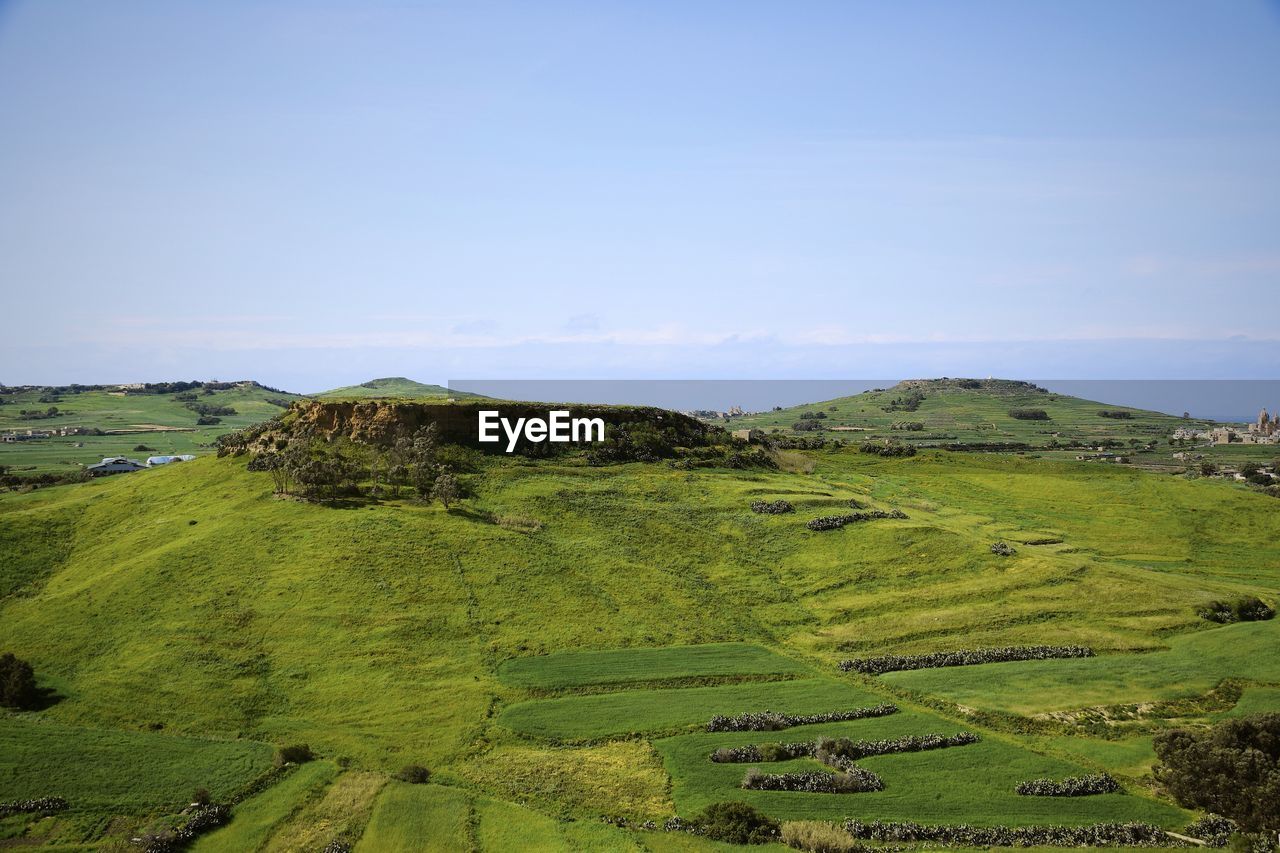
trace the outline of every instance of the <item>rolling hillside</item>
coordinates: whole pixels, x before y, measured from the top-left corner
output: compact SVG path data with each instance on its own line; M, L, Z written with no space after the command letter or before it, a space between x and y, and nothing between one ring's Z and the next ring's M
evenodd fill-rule
M663 463L588 467L579 459L485 458L467 480L472 496L449 510L402 499L321 505L273 498L269 475L247 471L245 457L214 458L102 481L0 497L0 647L28 660L60 699L45 710L0 716L0 742L31 754L79 749L81 773L69 779L23 763L0 763L0 799L64 795L72 808L35 826L21 816L0 823L7 834L95 844L165 824L200 785L235 802L231 824L203 838L196 850L317 849L337 839L368 849L712 849L691 836L605 827L601 814L661 822L720 800L744 800L780 819L880 818L989 825L1139 820L1178 829L1192 818L1149 788L1150 732L1171 722L1159 703L1176 699L1179 716L1221 714L1234 700L1212 693L1224 676L1257 687L1248 701L1268 707L1280 679L1255 646L1280 641L1275 622L1216 628L1195 615L1208 599L1280 594L1275 500L1230 484L1073 463L925 451L909 459L883 459L847 450L788 453L782 470L679 470ZM964 732L980 735L976 744L866 760L886 789L847 796L741 790L742 765L710 763L711 749L827 734L870 739ZM1098 658L925 671L885 679L839 673L835 664L848 656L1032 644L1089 644ZM710 716L759 710L817 714L890 702L901 710L886 717L800 726L786 733L706 733ZM1069 799L1014 796L1018 781L1104 769L1119 777L1128 793ZM1156 710L1101 739L1097 728L1042 714L1141 702ZM258 786L272 745L307 742L322 758ZM806 521L847 511L851 503L905 514L815 533ZM159 780L152 789L121 795L120 749ZM389 777L407 763L431 769L431 784L409 785ZM751 502L785 500L796 510L780 516L752 513ZM820 766L799 758L777 767L796 771ZM992 554L995 540L1014 545L1013 557ZM1059 690L1058 665L1079 693ZM1022 688L1024 670L1044 691Z
M13 443L0 443L0 465L9 466L16 474L69 472L108 456L121 455L145 459L148 455L208 453L218 436L276 416L300 396L266 387L251 381L202 384L186 390L132 386L67 386L60 388L31 387L4 389L0 396L0 433L89 428L106 434L63 436ZM199 425L200 406L222 409L217 424ZM57 410L56 416L29 420L20 414L23 410L47 413L51 407ZM143 444L150 450L134 449Z
M1087 443L1109 440L1165 440L1177 427L1194 423L1173 416L1048 392L1028 383L1006 380L907 380L891 388L732 419L732 427L793 432L798 424L812 423L821 428L815 434L858 440L868 437L890 438L923 445L1019 443L1042 447L1053 441ZM1011 412L1029 413L1043 411L1045 419L1018 419ZM1099 415L1105 411L1113 417Z

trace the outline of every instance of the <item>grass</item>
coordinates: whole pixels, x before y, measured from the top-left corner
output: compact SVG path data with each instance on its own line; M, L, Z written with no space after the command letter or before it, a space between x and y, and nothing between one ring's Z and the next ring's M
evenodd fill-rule
M1280 658L1273 653L1280 642L1280 622L1270 621L1230 625L1171 638L1168 650L1140 655L1112 655L1094 658L990 664L947 670L921 670L882 675L887 682L970 706L1024 713L1068 710L1101 705L1148 702L1196 696L1208 692L1224 678L1233 677L1280 682Z
M1047 444L1057 433L1084 441L1111 439L1165 440L1178 426L1200 424L1165 414L1086 400L1068 395L1038 392L1018 384L996 379L977 389L963 388L952 382L935 381L885 389L733 419L730 428L791 431L804 412L821 413L824 431L804 433L860 441L869 438L891 438L908 443L1022 442L1035 445ZM924 395L915 411L889 410L895 400L904 400L913 389ZM1019 420L1008 414L1015 409L1040 409L1048 413L1049 420ZM1123 420L1098 416L1099 410L1126 411L1131 417ZM924 425L920 431L893 430L893 423L916 422Z
M480 395L462 391L452 391L444 386L422 383L402 377L378 378L358 385L344 387L321 392L311 395L314 399L335 400L388 399L419 400L476 398Z
M506 660L498 667L498 677L504 684L524 688L562 688L611 683L665 680L706 676L723 676L769 674L794 674L806 671L804 665L758 646L744 643L714 643L701 645L553 653L549 655Z
M846 799L738 791L705 762L697 728L713 715L765 709L800 713L874 704L886 698L833 668L842 657L987 645L1084 642L1108 653L1098 659L964 668L890 676L937 679L913 688L982 708L1040 709L1137 700L1209 689L1224 674L1274 685L1272 624L1203 629L1194 611L1204 601L1254 593L1274 603L1280 588L1274 500L1234 485L1076 463L930 451L903 460L821 450L787 471L680 470L644 463L592 469L576 460L487 459L469 484L474 494L453 509L394 501L333 507L274 499L268 474L247 473L244 458L208 458L127 477L0 497L0 649L23 656L65 699L40 714L40 726L70 744L59 761L75 769L75 731L206 744L309 743L321 756L351 759L343 787L316 762L239 807L223 849L255 849L307 814L340 834L337 803L370 810L364 838L388 838L424 808L444 821L465 803L467 832L485 827L480 797L526 807L556 822L566 847L616 801L638 815L687 814L712 797L750 798L778 816L796 816ZM1086 805L1002 800L1006 777L987 780L986 760L1060 776L1075 766L1138 769L1144 755L1082 739L1056 743L986 734L982 746L883 758L888 791L846 798L905 818L992 821L1005 809L1057 809L1074 821ZM818 534L804 528L805 519L840 511L850 499L909 515ZM389 786L371 800L355 772L383 778L409 762L430 767L438 786ZM782 497L796 504L795 514L765 517L750 512L750 501ZM138 798L164 804L190 795L185 776ZM133 767L113 764L103 782L127 792ZM743 682L674 689L663 681L733 679ZM1137 816L1152 802L1134 792L1117 801ZM997 538L1014 544L1018 555L1002 560L988 551ZM518 531L491 522L506 515L537 521ZM900 725L910 709L893 717L847 724ZM943 730L944 720L930 716L915 732ZM745 677L806 674L810 677L748 682ZM655 836L646 846L695 843Z
M30 714L0 716L0 801L56 796L67 798L73 809L80 811L107 810L134 814L186 805L197 788L206 787L215 798L227 798L271 766L271 747L246 741L216 741L146 732L113 731L64 725Z
M399 851L441 851L445 853L472 848L472 830L470 826L471 800L465 792L436 785L415 785L390 781L376 800L368 825L356 848L359 853L395 853Z
M1234 707L1221 716L1237 717L1265 713L1280 713L1280 686L1256 686L1246 688L1240 699Z
M567 740L580 740L628 734L661 733L706 723L715 714L731 715L749 711L771 710L799 714L818 713L879 704L883 698L846 683L824 677L777 682L752 683L681 689L662 689L552 698L519 703L504 710L498 717L498 723L524 735Z
M301 765L288 774L283 780L234 807L230 823L198 839L191 849L195 853L239 853L263 848L297 811L308 802L321 798L338 772L336 765L327 761L317 761Z
M122 455L142 461L150 455L199 454L210 453L217 436L274 417L284 409L270 400L289 401L303 398L250 383L208 394L195 390L197 403L234 408L237 414L223 416L220 424L201 427L196 424L198 415L171 394L129 394L98 390L64 394L57 403L39 402L42 391L31 390L3 396L10 402L0 406L0 433L68 427L88 427L116 433L100 436L70 436L0 444L0 466L10 466L16 473L67 472L110 456ZM21 420L20 410L45 410L54 405L62 412L58 417L36 420ZM150 447L154 451L135 451L138 444Z
M939 823L962 822L981 824L1085 823L1109 820L1145 820L1172 827L1186 824L1186 812L1133 793L1073 798L1019 797L1013 790L1018 782L1037 777L1060 777L1082 773L1080 765L1039 754L991 735L976 744L926 752L864 758L857 763L879 774L886 784L885 791L844 795L743 790L738 787L749 764L715 764L707 757L714 748L778 738L760 733L736 733L732 735L695 734L657 741L674 781L673 796L680 814L691 814L714 802L731 798L746 802L777 818L839 820L847 817ZM825 724L787 732L783 737L788 740L806 739L822 734L860 738L889 737L929 731L951 734L959 727L941 726L927 715L906 714L842 724ZM757 765L769 772L797 772L823 769L809 758Z

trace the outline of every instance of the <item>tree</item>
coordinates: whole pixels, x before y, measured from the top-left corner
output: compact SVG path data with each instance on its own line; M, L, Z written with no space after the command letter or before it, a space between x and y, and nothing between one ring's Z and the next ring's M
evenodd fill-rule
M440 501L446 509L460 496L460 487L454 475L445 469L436 477L431 490L431 496Z
M1156 776L1180 804L1216 813L1236 821L1243 831L1252 833L1280 831L1280 712L1223 721L1206 733L1178 729L1158 733L1154 740L1155 751L1161 763L1156 769Z
M1218 465L1207 461L1201 464L1200 469L1201 474L1206 477L1216 475L1218 472Z
M408 447L408 464L411 480L421 499L429 500L438 473L436 462L437 440L437 426L432 423L415 433Z
M0 706L24 710L39 708L42 693L36 685L33 669L29 663L18 658L11 653L0 654Z

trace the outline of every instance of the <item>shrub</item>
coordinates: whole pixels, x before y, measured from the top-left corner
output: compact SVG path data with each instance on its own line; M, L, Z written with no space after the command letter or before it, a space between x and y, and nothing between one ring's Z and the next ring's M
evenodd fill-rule
M191 802L194 804L203 805L209 804L212 800L211 794L206 787L201 787L196 789L193 793Z
M292 763L297 764L305 763L315 759L316 757L308 745L304 744L296 744L294 745L282 746L277 749L275 759L276 766L281 766Z
M717 715L709 721L706 728L708 732L752 731L772 731L801 725L852 720L890 715L898 711L897 706L890 703L884 703L876 706L862 707L848 710L806 715L793 715L767 711L745 713L730 717Z
M1012 418L1022 420L1035 420L1040 421L1051 420L1048 414L1045 410L1039 409L1017 408L1008 410L1008 415Z
M781 499L776 501L768 502L761 500L754 501L751 505L752 511L757 513L772 514L783 514L793 512L795 507L789 502Z
M1068 777L1059 781L1043 778L1030 780L1019 783L1015 789L1017 794L1027 796L1069 797L1113 793L1121 790L1119 783L1106 772L1076 777Z
M819 821L789 821L782 824L781 833L781 841L790 847L812 853L861 853L869 849L855 841L849 834L836 824Z
M1226 847L1231 835L1237 831L1238 827L1234 821L1214 814L1208 814L1194 821L1184 829L1184 834L1205 841L1210 847Z
M1225 720L1206 733L1177 729L1156 733L1154 740L1155 753L1161 762L1154 774L1179 804L1193 808L1211 809L1235 821L1243 832L1268 832L1280 830L1280 713L1268 713L1241 718Z
M1238 622L1271 620L1275 615L1275 610L1257 597L1244 597L1231 602L1215 600L1199 610L1198 615L1202 618L1212 622L1224 624Z
M1080 646L1013 646L940 652L912 655L887 655L841 661L839 668L844 672L854 671L873 675L896 671L982 664L1000 662L1093 657L1094 653L1091 648Z
M40 707L43 692L37 687L33 669L29 663L16 657L11 653L0 654L0 706L22 710L31 710Z
M896 422L891 424L890 429L897 431L922 431L926 425L922 422L914 421L908 422Z
M418 765L411 764L405 766L395 774L395 778L401 781L413 784L424 784L428 782L430 778L430 771L425 767Z
M915 455L917 451L913 445L903 444L887 440L883 442L870 441L862 443L859 447L860 453L873 454L888 458L897 457L910 457Z
M1105 418L1118 419L1132 419L1132 412L1121 410L1104 410L1098 410L1098 416Z
M857 512L836 516L828 516L812 519L807 524L808 529L815 531L822 531L842 528L847 524L875 519L907 519L906 514L897 509L889 511L876 511Z
M691 819L690 823L697 829L698 833L716 841L739 844L762 844L777 840L780 832L780 824L743 802L729 801L710 804L703 812Z

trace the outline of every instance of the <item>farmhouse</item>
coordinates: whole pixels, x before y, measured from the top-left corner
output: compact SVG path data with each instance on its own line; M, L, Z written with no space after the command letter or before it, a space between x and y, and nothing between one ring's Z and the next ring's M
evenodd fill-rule
M142 463L123 457L104 457L101 462L86 467L86 471L93 477L113 475L120 473L128 473L141 470L145 470L146 466Z
M179 455L161 455L148 457L145 463L147 467L156 467L174 462L192 461L196 456L189 454L181 454Z

